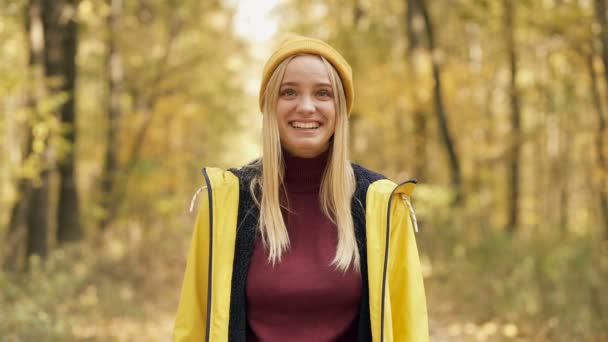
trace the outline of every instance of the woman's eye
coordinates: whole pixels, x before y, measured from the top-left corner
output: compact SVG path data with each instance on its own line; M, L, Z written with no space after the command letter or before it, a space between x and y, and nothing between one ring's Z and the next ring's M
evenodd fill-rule
M280 93L281 96L294 96L296 94L294 89L288 88L287 89L283 89Z
M327 90L321 90L318 92L319 96L326 97L331 97L331 92Z

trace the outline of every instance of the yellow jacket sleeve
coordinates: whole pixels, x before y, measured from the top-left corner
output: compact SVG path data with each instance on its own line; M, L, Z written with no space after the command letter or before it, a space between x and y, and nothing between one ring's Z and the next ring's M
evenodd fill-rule
M239 179L233 173L217 168L205 168L203 172L207 186L207 196L203 196L195 222L182 288L175 324L173 337L175 342L199 341L228 341L229 325L232 271L235 246L236 230L239 202Z
M388 287L391 307L393 336L395 341L420 342L429 341L429 334L427 318L427 307L423 279L414 229L407 206L399 196L402 190L409 197L413 188L413 184L405 184L401 187L412 189L397 189L396 193L393 198L391 213L391 244L389 260Z
M173 333L173 342L204 341L206 336L207 323L208 281L209 259L209 202L208 197L205 193L202 198L198 213L195 222L189 250L180 298Z
M410 196L415 186L414 182L408 182L398 185L386 179L373 182L368 189L366 213L367 254L372 340L376 342L429 342L426 301L420 264L415 237L407 206L401 199L402 195Z

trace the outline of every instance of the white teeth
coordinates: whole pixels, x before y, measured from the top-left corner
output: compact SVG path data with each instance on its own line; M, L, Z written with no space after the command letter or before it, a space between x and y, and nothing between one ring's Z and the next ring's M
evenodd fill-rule
M319 123L313 122L297 122L295 121L291 123L291 126L295 128L314 129L318 128L320 126Z

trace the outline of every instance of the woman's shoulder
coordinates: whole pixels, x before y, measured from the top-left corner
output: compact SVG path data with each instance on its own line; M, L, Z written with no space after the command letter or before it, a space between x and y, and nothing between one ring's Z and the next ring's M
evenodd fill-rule
M355 176L356 182L356 186L354 196L360 203L363 210L364 210L366 201L367 193L370 188L370 185L380 180L387 179L385 176L377 172L371 170L357 163L351 162L351 165Z
M249 183L253 178L261 174L261 159L256 159L246 164L238 167L229 168L228 171L229 171L237 176L241 182Z
M367 183L368 185L378 180L384 179L388 178L383 175L379 173L369 169L357 163L351 162L351 166L352 166L355 177L357 179L357 183Z

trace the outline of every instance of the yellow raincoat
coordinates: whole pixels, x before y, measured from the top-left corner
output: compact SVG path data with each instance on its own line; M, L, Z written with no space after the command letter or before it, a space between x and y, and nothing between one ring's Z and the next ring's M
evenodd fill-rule
M425 342L429 340L427 318L427 310L423 282L414 231L405 200L409 200L415 186L415 181L408 181L398 185L388 179L379 179L370 184L367 191L365 213L370 322L372 342ZM173 337L175 342L197 341L228 342L231 289L239 200L239 179L234 173L215 168L203 169L207 186L207 195L200 205L194 227L174 330Z

